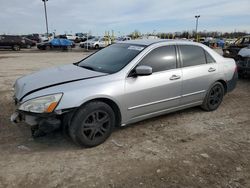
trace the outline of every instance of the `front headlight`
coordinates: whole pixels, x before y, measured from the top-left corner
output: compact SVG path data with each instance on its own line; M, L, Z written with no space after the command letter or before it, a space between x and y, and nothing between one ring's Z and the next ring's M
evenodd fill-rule
M62 93L57 94L49 95L33 99L27 101L20 105L19 110L30 112L39 113L49 113L54 111L54 110L57 106L62 96Z

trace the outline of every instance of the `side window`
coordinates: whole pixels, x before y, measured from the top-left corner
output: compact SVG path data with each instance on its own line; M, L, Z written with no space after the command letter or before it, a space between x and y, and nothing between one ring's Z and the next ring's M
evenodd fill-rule
M163 46L165 47L160 47L153 50L148 54L144 57L138 65L146 65L152 67L153 72L157 72L176 68L176 53L175 46Z
M250 44L250 38L244 38L243 44Z
M212 56L206 51L205 50L206 59L207 63L215 63L216 62Z
M185 45L181 45L179 46L181 54L182 57L183 67L187 67L192 66L206 64L206 59L205 54L203 48L199 47L200 46Z
M239 45L243 43L243 38L240 38L235 41L235 45Z

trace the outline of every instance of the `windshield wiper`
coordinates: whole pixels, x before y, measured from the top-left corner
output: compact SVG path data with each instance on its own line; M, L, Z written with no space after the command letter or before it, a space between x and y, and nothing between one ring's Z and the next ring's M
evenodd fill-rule
M86 65L81 65L80 67L90 70L96 71L93 67Z
M99 72L110 74L110 72L108 71L104 71L104 69L98 67L97 69L97 67L93 67L88 65L81 65L77 64L76 66L77 66L90 70L94 71Z

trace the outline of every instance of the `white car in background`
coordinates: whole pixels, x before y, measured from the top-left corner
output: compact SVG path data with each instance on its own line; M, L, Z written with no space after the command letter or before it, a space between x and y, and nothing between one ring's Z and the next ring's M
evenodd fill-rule
M80 45L81 48L94 48L96 49L103 48L111 44L111 39L103 37L98 37L100 38L95 38L90 40L84 41L86 42L81 42Z
M73 41L75 41L77 37L77 36L70 34L66 34L67 39Z
M39 37L41 42L48 41L50 38L45 34L40 34Z
M130 37L124 36L126 37L122 37L114 38L116 39L112 42L115 43L123 41L127 41L132 40L131 37Z

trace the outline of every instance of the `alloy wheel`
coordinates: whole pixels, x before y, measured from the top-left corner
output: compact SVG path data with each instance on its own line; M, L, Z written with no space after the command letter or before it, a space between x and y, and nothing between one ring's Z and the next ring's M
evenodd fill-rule
M211 89L209 97L209 106L213 107L212 108L216 107L221 103L223 96L223 90L220 85L216 85Z
M88 140L93 141L97 139L99 139L103 137L107 134L109 129L111 125L111 120L107 112L100 110L96 110L87 116L83 122L82 127L82 133Z

